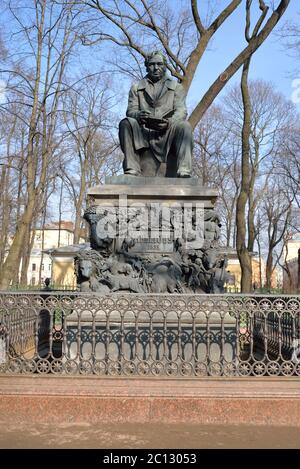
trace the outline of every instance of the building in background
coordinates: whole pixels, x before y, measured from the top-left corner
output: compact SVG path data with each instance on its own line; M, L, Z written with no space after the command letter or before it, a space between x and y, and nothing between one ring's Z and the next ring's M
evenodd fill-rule
M74 268L74 259L80 249L87 248L89 247L89 243L83 243L72 245L59 247L47 250L47 255L51 258L52 262L51 285L56 288L71 289L76 289L77 284L76 279Z
M285 258L287 262L294 261L297 257L298 259L298 252L300 248L300 233L296 232L298 233L293 234L289 240L287 241L284 254L284 258Z
M36 286L43 284L46 278L51 278L51 283L53 284L52 259L48 252L61 246L68 246L73 245L74 233L74 224L70 221L62 221L45 225L44 229L36 229L34 242L30 257L27 275L27 285ZM69 285L74 287L74 275L73 277L66 275L64 281L64 285ZM84 241L83 237L81 240Z
M226 270L230 273L230 278L226 285L226 291L232 293L241 291L241 270L239 260L236 251L232 250L231 254L228 258L228 265ZM264 260L257 257L253 254L252 261L252 281L253 291L263 288L265 283L266 277L266 266ZM277 289L281 288L282 284L282 277L280 269L275 268L272 274L271 281L271 289Z

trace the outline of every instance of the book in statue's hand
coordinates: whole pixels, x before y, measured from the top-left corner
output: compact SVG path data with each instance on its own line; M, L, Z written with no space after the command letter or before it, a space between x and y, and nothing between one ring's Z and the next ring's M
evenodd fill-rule
M166 121L164 120L166 119L160 118L150 116L148 117L147 118L147 122L151 123L152 124L159 124Z
M160 124L168 122L166 120L166 119L154 117L149 116L151 117L147 117L146 122L146 126L151 129L156 129L159 125Z

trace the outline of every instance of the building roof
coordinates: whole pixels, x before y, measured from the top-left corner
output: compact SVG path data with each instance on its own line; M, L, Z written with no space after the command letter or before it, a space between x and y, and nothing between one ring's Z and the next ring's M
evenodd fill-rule
M53 222L45 225L44 229L47 230L59 230L59 229L68 231L72 233L74 232L74 223L71 221L66 221L62 220L61 222Z
M73 256L75 257L81 249L90 249L90 243L81 243L79 244L73 244L71 245L48 249L44 250L43 252L49 255L53 258L54 257L68 257Z

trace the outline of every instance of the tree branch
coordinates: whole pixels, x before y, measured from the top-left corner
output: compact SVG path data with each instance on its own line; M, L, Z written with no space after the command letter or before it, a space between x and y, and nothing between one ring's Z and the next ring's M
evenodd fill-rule
M231 63L210 87L196 107L193 111L189 119L193 129L214 100L230 79L237 71L253 54L261 45L266 39L274 28L286 10L291 0L281 0L278 8L274 11L261 31L256 37L252 37L247 47L239 54L236 57Z
M199 14L197 4L197 0L191 0L191 4L192 12L195 24L201 36L206 32L206 30L203 25Z

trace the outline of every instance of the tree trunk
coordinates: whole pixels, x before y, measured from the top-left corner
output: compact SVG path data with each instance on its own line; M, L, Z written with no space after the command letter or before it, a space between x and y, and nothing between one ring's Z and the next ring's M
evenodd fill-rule
M31 236L31 224L27 226L26 233L23 242L22 257L21 255L22 263L20 281L21 286L27 286L28 282L28 275L27 277L28 271L31 251L30 247L31 243L30 244Z
M232 216L230 213L226 224L226 247L230 247L231 238L232 226Z
M248 84L248 78L250 59L244 65L242 74L241 87L243 102L244 118L242 132L242 140L241 189L237 200L236 217L236 225L237 229L236 240L236 244L237 252L241 268L241 291L245 293L251 291L252 287L252 270L251 257L246 246L246 237L247 233L246 226L246 208L249 197L250 167L250 159L249 155L250 151L250 143L249 143L251 124L251 105Z
M24 153L23 144L22 146L22 159L23 161L20 162L19 168L18 187L18 191L16 207L16 223L18 226L20 219L21 215L22 195L22 189L23 177L22 179L23 172L24 157ZM22 258L22 251L20 251L18 257L16 264L16 267L14 276L12 280L13 285L19 286L20 282L20 270ZM22 141L23 143L23 138Z
M35 67L35 77L33 91L33 98L29 124L28 142L26 158L27 170L27 189L28 197L27 204L21 217L17 225L16 231L9 253L3 266L0 282L0 289L7 289L14 277L15 271L19 269L20 254L24 243L24 239L32 221L35 211L37 198L38 194L36 190L35 184L37 165L36 157L38 154L37 143L38 135L36 131L38 123L39 95L41 80L42 58L43 34L46 6L45 0L41 5L41 15L36 25L37 29L37 48L35 58L36 62Z
M4 290L8 288L11 282L14 277L14 273L19 259L20 252L21 252L28 227L30 224L34 214L35 206L35 199L31 198L28 203L17 227L15 235L8 255L2 269L2 274L0 280L0 289Z
M201 100L190 115L189 121L193 129L201 119L203 115L230 79L239 69L243 65L250 61L253 54L259 48L269 35L280 19L289 5L290 0L282 0L276 10L272 14L260 32L257 36L252 37L247 47L242 51L220 75L210 87Z
M297 290L299 290L300 288L300 249L298 249L298 265L297 280Z
M271 292L272 275L273 269L273 258L272 251L269 250L267 258L266 267L266 287L269 292Z
M75 226L74 224L74 235L73 242L74 244L78 244L80 240L81 222L81 213L82 203L83 199L78 199L78 203L76 205Z
M286 273L288 278L288 282L287 283L284 287L283 292L286 293L291 293L294 291L293 278L291 272L289 268L288 263L285 263L284 269Z
M11 206L9 202L8 192L9 182L9 173L7 168L4 165L1 169L0 187L1 193L1 201L0 206L2 210L1 220L0 253L0 272L4 262L5 254L7 246L8 234L11 210Z
M256 178L256 173L257 172L252 169L251 180L250 187L249 185L248 207L248 214L247 218L248 222L248 244L247 248L250 253L254 251L254 245L256 237L255 220L255 212L256 204L253 197L254 186L254 182Z
M61 179L60 195L59 202L59 212L58 229L58 244L57 242L58 247L60 247L61 239L61 233L62 215L62 208L63 190L63 179Z
M47 193L48 191L46 190L44 205L43 209L42 210L42 217L41 236L41 259L39 271L39 285L42 285L43 265L44 263L44 252L45 236L45 232L46 218L47 212L48 200ZM45 271L45 267L44 265L44 269Z
M261 250L261 246L259 236L258 234L257 239L258 250L259 260L259 280L260 288L263 288L262 268L262 261Z
M86 182L88 166L90 159L89 157L91 153L89 146L89 142L87 141L85 146L84 153L84 158L81 164L80 186L78 198L75 204L76 214L75 218L74 237L73 242L75 244L79 243L80 236L81 220L81 212L83 204L84 197L86 189Z

